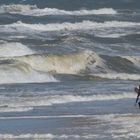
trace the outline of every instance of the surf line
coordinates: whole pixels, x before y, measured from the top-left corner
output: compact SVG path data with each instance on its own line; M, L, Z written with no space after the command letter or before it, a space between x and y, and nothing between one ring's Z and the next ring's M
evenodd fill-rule
M129 113L127 114L111 114L97 115L66 115L52 116L20 116L6 117L0 117L0 120L7 120L5 119L9 120L12 119L10 120L21 119L50 119L53 118L51 119L55 118L53 119L58 118L99 118L100 120L100 117L103 118L103 116L106 117L136 117L140 116L139 114L133 114Z
M97 116L95 115L61 115L59 116L22 116L8 117L0 117L0 120L7 120L5 119L9 120L12 119L10 120L21 119L45 119L58 118L77 118L81 117L84 118L89 117L87 118L91 117L89 118Z

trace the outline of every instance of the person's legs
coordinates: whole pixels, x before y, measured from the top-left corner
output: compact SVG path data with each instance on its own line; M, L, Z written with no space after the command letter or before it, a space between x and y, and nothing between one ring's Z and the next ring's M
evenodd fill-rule
M138 103L139 107L140 110L140 100Z

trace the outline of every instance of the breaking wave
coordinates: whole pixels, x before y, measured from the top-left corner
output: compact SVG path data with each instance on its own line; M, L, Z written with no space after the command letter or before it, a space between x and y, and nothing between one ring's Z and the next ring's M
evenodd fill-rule
M43 82L54 82L58 81L52 75L48 73L44 73L34 70L31 66L26 63L21 62L10 59L10 57L21 56L27 55L31 54L30 55L34 53L34 51L33 51L26 46L20 43L16 42L12 42L10 43L6 42L2 42L0 45L0 56L2 60L0 60L0 84L9 83L34 83Z
M32 83L37 82L35 83L42 82L54 82L58 81L53 77L54 76L48 73L42 73L35 70L31 68L32 67L25 63L16 62L11 60L2 60L4 61L0 61L0 84L9 83Z
M121 35L125 35L127 32L123 30L118 32L118 28L139 28L140 24L139 22L131 22L113 21L107 21L102 23L85 20L85 21L73 23L65 22L60 24L60 23L42 24L31 24L23 23L20 21L19 21L16 23L4 25L0 25L0 32L8 32L25 33L29 33L29 31L34 32L34 31L38 32L53 31L66 31L83 30L81 31L87 30L91 30L95 31L95 35L97 34L99 36L105 36L105 33L110 36L110 34L116 34L116 33ZM129 29L130 31L128 32L129 34L133 32ZM113 28L113 30L108 29L110 28ZM119 36L118 34L117 37ZM117 30L114 30L115 29ZM116 35L115 36L116 38Z
M117 14L117 11L111 8L103 8L95 10L96 9L92 10L86 10L86 9L74 11L70 11L62 10L54 8L48 8L40 9L35 5L22 5L18 4L16 5L12 4L14 5L4 5L0 7L0 13L15 13L25 15L37 16L54 15L74 15L78 16L87 15L92 15L109 14Z
M40 54L28 55L24 56L16 57L11 58L11 59L26 63L32 67L33 69L44 72L50 72L68 74L77 74L93 71L99 73L97 72L103 71L105 66L102 59L94 52L89 50L82 50L84 51L79 51L71 53L62 54L62 55L44 54Z
M97 73L99 74L95 73L90 76L96 76L100 78L112 79L129 80L140 80L140 57L138 56L106 56L107 58L104 57L105 64L106 64L108 68L112 70L112 71L105 73Z
M17 81L32 82L34 81L39 82L56 81L52 74L69 74L88 75L92 77L93 76L101 78L113 79L132 80L140 80L139 72L140 70L140 59L127 56L122 57L112 56L101 56L97 55L94 51L86 50L81 50L83 51L79 51L62 54L50 54L46 53L40 54L33 54L21 56L6 57L0 58L0 76L4 78L0 79L0 83L4 82L14 82L15 78L13 77L18 77Z
M6 42L2 42L4 43L0 44L0 57L7 57L16 56L20 56L29 54L33 54L34 52L26 46L22 44L17 42L12 42L10 43Z
M57 81L52 74L83 74L93 72L97 73L102 72L107 70L105 67L103 60L94 52L89 50L82 50L84 51L79 51L60 55L56 54L45 54L47 53L41 54L33 54L21 56L17 56L5 57L1 57L0 60L0 83L17 83L46 82L55 82Z

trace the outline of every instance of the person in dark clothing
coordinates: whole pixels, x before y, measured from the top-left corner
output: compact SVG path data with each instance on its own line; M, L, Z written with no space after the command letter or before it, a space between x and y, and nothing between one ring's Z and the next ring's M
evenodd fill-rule
M139 88L136 87L134 89L137 94L137 98L136 99L135 105L138 103L140 109L140 101L139 101L139 96L140 96L140 85L139 85ZM139 102L138 102L139 101Z

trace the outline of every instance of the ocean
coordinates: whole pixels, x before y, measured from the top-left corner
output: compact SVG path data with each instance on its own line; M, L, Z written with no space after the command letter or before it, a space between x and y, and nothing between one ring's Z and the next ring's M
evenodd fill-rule
M92 140L140 140L140 111L138 105L134 106L137 94L134 92L134 88L140 84L140 0L48 0L0 0L0 140Z

